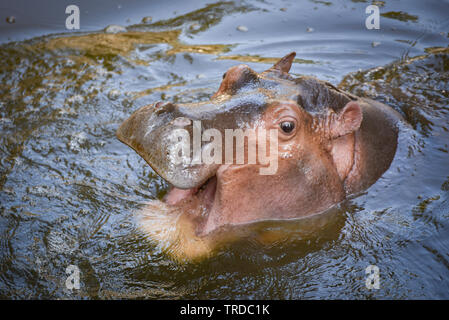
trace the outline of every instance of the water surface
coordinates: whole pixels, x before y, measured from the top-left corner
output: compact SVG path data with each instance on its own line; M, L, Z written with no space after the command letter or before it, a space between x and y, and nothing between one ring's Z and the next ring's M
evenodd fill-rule
M448 1L375 1L381 11L380 30L366 30L365 9L372 1L269 1L199 2L194 5L177 2L146 3L138 1L108 6L104 11L84 1L86 24L77 33L61 29L65 16L29 13L34 9L21 3L2 5L0 91L0 298L245 298L258 299L449 298L449 96ZM367 96L388 104L400 112L412 126L401 131L398 153L390 169L367 191L341 204L330 225L308 238L267 246L250 241L241 241L200 263L180 263L172 260L136 228L134 214L150 199L159 199L169 186L135 153L116 139L115 132L120 123L138 108L155 101L196 102L208 99L217 89L223 73L234 64L245 63L257 71L265 70L278 58L292 51L298 52L291 73L317 76L360 96ZM365 288L365 268L371 264L379 266L381 279L379 291ZM81 289L73 291L66 289L66 267L72 264L81 269ZM126 26L127 32L107 35L102 29L112 23ZM8 24L3 20L14 9L16 24ZM153 16L150 24L139 23L144 16ZM248 28L247 33L236 30L242 25ZM21 16L35 17L25 23Z

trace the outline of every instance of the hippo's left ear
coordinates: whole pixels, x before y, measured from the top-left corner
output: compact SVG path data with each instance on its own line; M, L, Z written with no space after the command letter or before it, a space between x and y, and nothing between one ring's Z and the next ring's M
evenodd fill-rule
M363 114L361 108L357 102L351 101L345 105L345 106L337 115L333 115L330 120L330 138L333 139L352 133L359 129L363 119Z
M296 52L292 52L282 58L275 64L269 69L266 71L274 70L278 70L282 72L288 73L291 67L293 62L296 55Z

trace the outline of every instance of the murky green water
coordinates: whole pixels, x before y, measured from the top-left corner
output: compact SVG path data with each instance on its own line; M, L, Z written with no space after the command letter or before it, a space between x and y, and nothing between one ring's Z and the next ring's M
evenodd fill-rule
M163 9L164 3L133 6L129 13L133 18L125 33L83 32L40 37L25 41L4 43L0 47L0 278L0 298L11 298L299 298L449 298L449 36L448 3L444 1L376 1L381 11L380 30L366 30L365 25L365 8L371 1L255 1L216 3ZM342 204L332 222L310 238L268 246L244 240L200 263L184 264L172 261L136 228L133 214L150 199L156 199L166 192L167 186L140 157L116 139L115 131L120 123L139 107L155 101L195 102L207 99L218 87L222 75L229 67L242 62L259 71L266 69L274 60L291 51L298 53L292 73L318 76L361 96L368 96L386 103L402 113L413 127L402 129L399 151L391 167L378 182L362 194ZM81 289L73 292L65 287L67 265L77 265L81 272ZM368 290L365 286L365 268L372 263L380 268L380 290ZM152 24L134 24L135 17L151 15L152 9L164 15L153 15ZM247 33L235 29L241 25L247 26Z

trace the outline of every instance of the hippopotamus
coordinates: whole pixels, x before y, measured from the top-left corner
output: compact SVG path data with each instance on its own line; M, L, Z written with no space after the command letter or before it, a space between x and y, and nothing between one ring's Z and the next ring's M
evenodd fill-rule
M199 256L215 247L209 239L227 228L241 226L268 220L301 219L322 213L347 198L368 188L388 169L395 155L398 137L398 122L402 120L401 115L385 104L346 92L327 82L308 76L293 77L289 72L296 54L292 52L281 59L270 68L260 73L243 64L232 67L223 74L223 79L216 93L207 101L185 104L159 102L137 109L117 130L118 139L135 150L171 187L163 199L153 201L145 211L158 210L168 216L177 216L165 223L164 232L160 231L160 218L147 221L143 229L158 239L178 239L176 246L184 246L191 238L195 238L190 249L183 251L186 256ZM166 232L177 229L178 236L160 236ZM237 156L237 149L243 150L241 155Z

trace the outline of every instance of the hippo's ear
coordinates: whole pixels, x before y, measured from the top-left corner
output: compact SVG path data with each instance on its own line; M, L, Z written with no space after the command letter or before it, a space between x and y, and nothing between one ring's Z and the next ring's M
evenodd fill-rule
M361 108L357 102L351 101L345 105L345 106L338 114L333 116L330 121L330 138L333 139L352 133L359 129L363 119L363 114Z
M294 59L296 55L296 52L292 52L280 59L277 63L272 66L269 70L278 70L282 72L288 73L290 69Z

